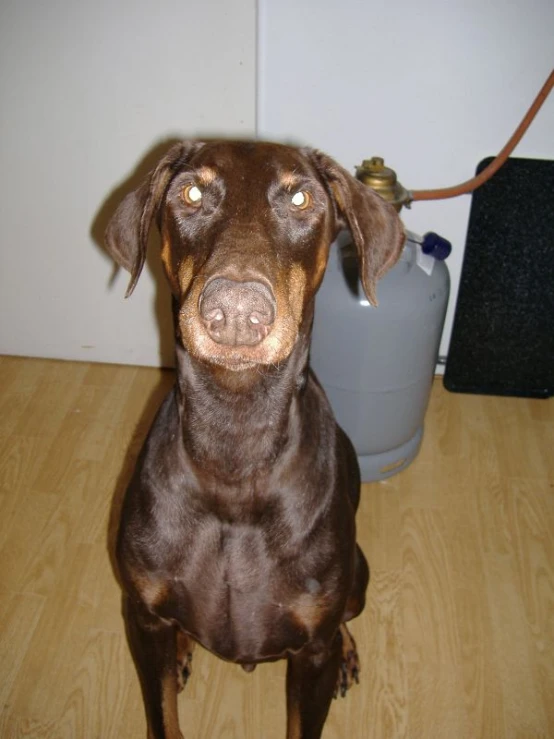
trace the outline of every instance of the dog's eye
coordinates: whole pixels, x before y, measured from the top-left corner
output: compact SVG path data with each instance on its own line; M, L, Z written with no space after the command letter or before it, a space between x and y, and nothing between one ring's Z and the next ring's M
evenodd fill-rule
M194 206L199 206L202 200L202 192L198 186L193 184L190 184L185 186L182 190L181 195L186 204Z
M312 203L312 198L311 194L307 191L298 191L292 195L291 200L292 205L296 208L300 210L304 210L308 208Z

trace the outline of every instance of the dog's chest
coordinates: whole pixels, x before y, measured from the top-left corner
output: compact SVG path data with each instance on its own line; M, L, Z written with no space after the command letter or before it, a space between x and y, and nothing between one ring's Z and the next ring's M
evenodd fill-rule
M283 656L290 650L296 651L316 636L329 616L340 609L341 592L335 585L341 574L326 566L326 557L314 557L305 541L289 539L287 547L279 546L274 539L279 536L279 529L273 521L270 533L262 526L231 525L212 520L201 523L195 531L193 548L183 556L172 580L167 598L154 610L177 621L183 629L206 647L223 658L239 662L253 662Z

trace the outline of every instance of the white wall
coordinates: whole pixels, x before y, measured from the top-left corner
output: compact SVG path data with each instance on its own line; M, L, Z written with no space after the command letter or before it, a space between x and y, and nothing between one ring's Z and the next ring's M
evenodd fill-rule
M0 353L148 364L172 361L172 333L167 296L154 254L130 301L122 300L128 277L121 272L111 285L112 264L97 244L103 226L117 199L112 190L132 176L136 166L143 173L153 158L140 162L164 137L212 134L251 135L256 127L256 0L181 0L55 1L5 0L0 7ZM497 151L512 132L553 65L554 3L550 0L472 0L381 3L374 0L303 0L259 0L258 118L261 136L319 146L351 169L372 154L383 155L409 189L455 184L471 175L480 159ZM436 230L452 240L456 250L449 262L454 284L446 336L449 332L471 198L466 196L454 200L417 204L403 214L406 225L417 232ZM515 155L554 159L554 99L551 95Z
M167 290L158 291L151 274L144 274L130 301L122 300L128 277L121 273L111 286L112 264L95 242L116 199L101 207L111 191L130 175L150 149L164 137L215 134L251 135L255 128L255 0L212 0L202 3L185 0L97 0L93 3L82 0L3 0L0 10L0 349L2 353L146 364L160 363L160 321L164 362L172 361L171 336Z
M386 2L374 0L305 0L301 3L290 0L260 0L259 29L258 123L261 137L287 139L324 149L351 170L364 159L379 154L396 170L403 185L411 190L454 185L471 177L480 159L498 152L512 134L554 65L554 2L550 0L429 0ZM419 233L435 230L453 242L454 252L449 261L453 287L441 353L447 351L468 221L470 195L450 200L416 204L402 215L407 227ZM554 160L554 97L552 93L514 155Z

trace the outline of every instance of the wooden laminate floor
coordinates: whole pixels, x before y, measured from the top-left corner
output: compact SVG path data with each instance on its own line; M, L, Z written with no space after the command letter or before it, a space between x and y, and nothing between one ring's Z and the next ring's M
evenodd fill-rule
M554 736L554 402L447 394L438 380L433 388L422 452L409 469L385 483L364 485L358 520L359 539L373 568L367 610L352 624L363 663L360 685L332 705L324 739L546 739ZM146 736L138 685L123 633L118 593L107 552L107 533L134 456L160 399L172 382L171 373L148 369L2 357L0 367L0 736L123 739ZM284 739L284 663L261 665L250 675L197 649L192 677L178 705L186 739Z

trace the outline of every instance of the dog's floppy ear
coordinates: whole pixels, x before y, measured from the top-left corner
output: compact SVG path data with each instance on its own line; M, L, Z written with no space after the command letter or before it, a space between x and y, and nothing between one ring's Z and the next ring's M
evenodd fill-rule
M107 250L116 263L132 273L125 297L131 296L144 266L149 232L169 184L181 166L187 162L193 154L203 146L203 142L193 141L184 141L172 147L140 186L124 198L109 222L105 234L105 241Z
M365 294L372 305L377 306L376 283L396 262L402 251L405 237L401 221L394 207L385 201L370 188L357 180L331 158L316 150L308 150L310 157L329 188L331 196L335 201L339 214L339 226L348 228L354 241L360 263L360 275Z

